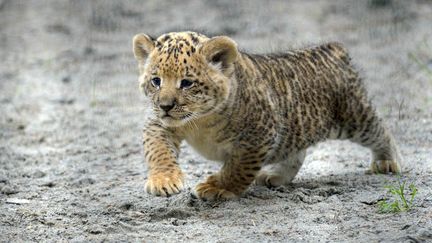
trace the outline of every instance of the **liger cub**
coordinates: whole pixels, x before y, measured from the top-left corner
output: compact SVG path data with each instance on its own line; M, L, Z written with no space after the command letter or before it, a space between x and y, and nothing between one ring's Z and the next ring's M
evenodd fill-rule
M139 86L152 103L154 118L145 126L143 139L145 159L148 163L149 173L145 187L147 192L155 195L166 196L177 193L183 189L184 176L177 162L181 140L185 140L197 151L208 159L224 162L221 170L196 186L194 195L207 200L238 197L254 182L259 185L278 186L291 182L302 165L308 147L326 139L348 139L371 149L373 155L370 170L376 173L400 173L400 154L392 136L375 111L367 97L365 88L357 72L353 67L346 49L340 43L331 43L300 50L294 50L276 54L258 55L239 51L235 42L227 36L208 37L194 32L176 32L164 34L156 39L144 34L138 34L133 39L133 51L139 67Z

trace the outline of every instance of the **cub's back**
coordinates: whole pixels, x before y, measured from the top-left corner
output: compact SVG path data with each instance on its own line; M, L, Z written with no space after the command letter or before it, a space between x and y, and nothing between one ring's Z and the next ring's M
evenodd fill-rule
M364 89L361 81L358 77L358 73L351 64L351 60L346 49L339 43L330 43L310 48L291 51L279 54L259 55L244 54L252 63L257 72L253 74L256 77L245 78L246 82L241 82L250 89L263 88L267 92L279 106L290 105L307 105L312 102L325 107L334 106L337 99L345 99L347 94L351 93L352 91L364 93Z
M252 63L258 74L257 78L250 78L244 84L253 89L264 89L260 93L267 93L266 97L259 101L268 102L276 122L279 126L279 133L285 136L288 143L294 141L300 148L304 145L317 142L325 138L337 124L340 116L339 112L340 108L353 93L365 96L363 85L351 63L348 53L340 43L329 43L322 45L305 49L290 51L282 54L256 55L244 54ZM290 132L285 130L289 128Z

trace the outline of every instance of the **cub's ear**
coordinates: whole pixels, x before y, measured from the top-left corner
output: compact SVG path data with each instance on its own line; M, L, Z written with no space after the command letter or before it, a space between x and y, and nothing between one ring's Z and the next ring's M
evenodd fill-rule
M134 55L138 62L144 63L150 53L155 47L155 43L153 39L149 36L144 34L138 34L134 36L133 41L133 49Z
M236 60L238 55L237 44L233 40L228 37L224 36L218 36L210 39L202 43L202 44L199 50L204 55L208 62L217 65L221 65L222 71L228 67Z

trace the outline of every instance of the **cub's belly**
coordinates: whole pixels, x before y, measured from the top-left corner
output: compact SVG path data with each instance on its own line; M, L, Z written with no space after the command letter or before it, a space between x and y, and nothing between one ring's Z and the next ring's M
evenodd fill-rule
M207 159L216 161L225 162L229 155L228 151L229 151L226 145L217 143L213 141L212 140L210 136L188 136L190 137L186 137L186 139L187 143L193 147L197 152Z

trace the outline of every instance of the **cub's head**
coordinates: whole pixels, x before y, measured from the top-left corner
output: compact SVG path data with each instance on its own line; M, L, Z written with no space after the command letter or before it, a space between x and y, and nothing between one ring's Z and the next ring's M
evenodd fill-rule
M238 55L236 43L228 37L222 36L210 38L194 32L178 32L165 34L156 39L144 34L138 34L133 39L133 51L139 65L140 77L139 76L140 87L152 101L154 110L157 116L165 126L172 127L181 126L193 120L213 113L225 102L228 97L234 72L234 64Z

